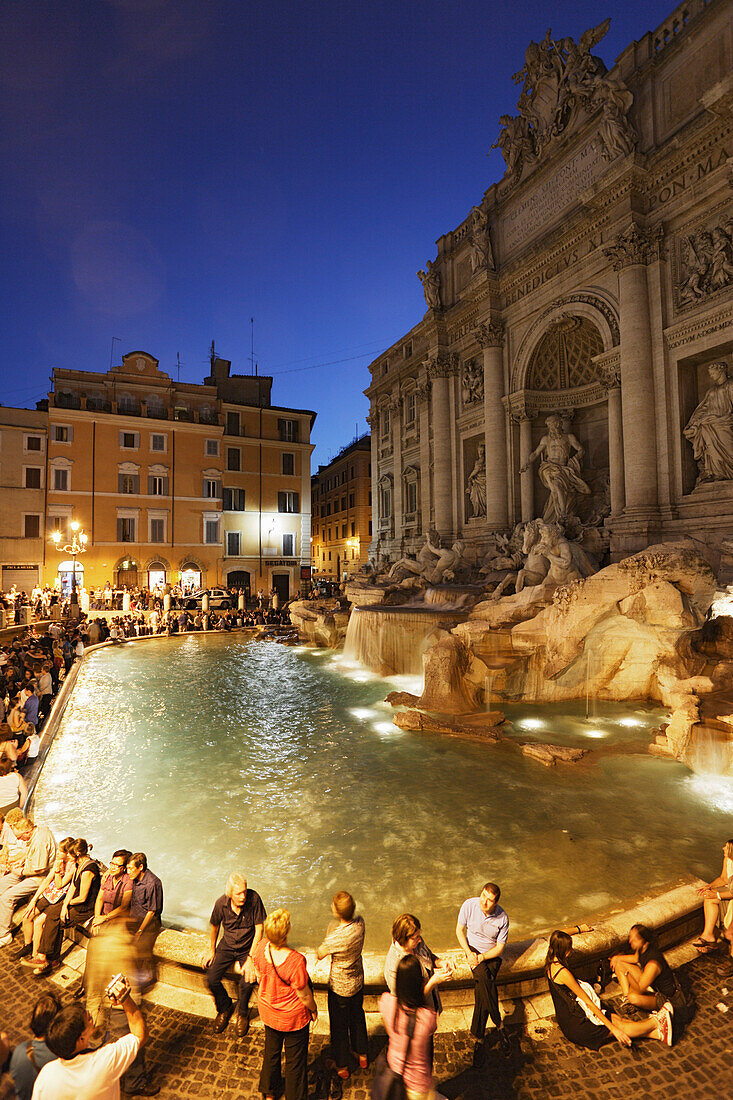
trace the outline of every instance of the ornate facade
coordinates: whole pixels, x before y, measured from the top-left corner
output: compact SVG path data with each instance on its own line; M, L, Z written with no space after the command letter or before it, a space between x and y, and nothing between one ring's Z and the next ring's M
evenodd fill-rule
M608 21L574 40L547 36L527 49L524 67L514 77L521 88L516 116L502 116L498 141L507 169L458 227L437 239L437 257L419 272L428 311L415 327L372 363L369 389L373 480L373 556L395 558L415 551L432 527L447 541L460 537L477 554L489 535L539 516L559 522L587 546L618 558L660 539L692 536L720 555L724 540L733 535L733 334L733 3L728 0L691 0L675 10L664 24L624 50L610 71L594 51L608 29Z

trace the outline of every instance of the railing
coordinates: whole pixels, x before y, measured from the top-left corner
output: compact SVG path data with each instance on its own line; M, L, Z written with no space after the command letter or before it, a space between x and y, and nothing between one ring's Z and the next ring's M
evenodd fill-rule
M169 416L168 409L161 407L147 406L145 414L147 418L167 420Z
M653 33L653 49L655 54L659 53L679 36L689 23L693 19L703 11L712 0L687 0L669 15L665 20Z
M81 399L78 395L62 394L56 394L54 397L54 405L59 408L70 409L81 409Z

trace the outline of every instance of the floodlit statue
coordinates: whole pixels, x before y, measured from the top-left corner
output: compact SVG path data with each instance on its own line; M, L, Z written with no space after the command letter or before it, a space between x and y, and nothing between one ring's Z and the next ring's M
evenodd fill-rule
M690 418L684 429L684 435L692 444L694 456L699 468L699 482L733 479L733 382L729 377L726 362L718 361L710 365L708 369L712 384Z
M470 518L486 516L486 497L487 493L486 478L485 443L480 441L477 448L477 455L476 460L467 480L466 492L469 498L471 509Z
M441 552L440 537L435 529L431 528L428 532L424 543L416 559L402 557L392 565L388 575L390 580L403 580L407 576L419 577L425 579L432 573Z
M602 146L602 154L605 160L612 160L619 155L625 156L632 152L636 145L637 139L635 131L627 115L633 103L634 96L621 82L606 78L598 82L594 97L594 105L602 106L602 115L598 125L598 131Z
M440 550L438 558L433 570L427 579L430 585L435 585L453 580L462 560L465 544L460 540L456 540L450 549L447 548Z
M548 430L519 472L526 473L537 457L543 456L538 471L540 479L550 492L542 517L545 521L554 522L568 515L577 499L591 494L591 489L580 475L584 449L573 434L563 431L562 417L552 413L545 421Z
M441 310L441 295L440 278L433 262L427 260L426 267L427 270L419 270L417 274L422 284L426 303L430 309Z
M545 580L560 585L571 581L580 579L584 574L577 566L572 544L564 537L558 527L554 524L549 524L540 519L536 521L539 535L537 550L549 562L549 568ZM594 570L590 568L587 575Z

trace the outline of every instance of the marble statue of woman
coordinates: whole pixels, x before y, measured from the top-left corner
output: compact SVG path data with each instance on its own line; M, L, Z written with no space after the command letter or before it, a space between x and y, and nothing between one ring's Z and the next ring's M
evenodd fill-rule
M441 310L440 287L440 278L438 273L434 268L434 263L427 260L426 267L427 270L420 270L417 274L423 286L423 290L426 302L429 308L437 310Z
M720 361L710 364L708 370L712 384L690 418L684 429L684 435L692 444L694 456L699 468L699 482L733 479L733 381L729 378L726 363Z
M486 516L486 497L487 493L486 478L485 443L480 441L477 448L477 458L467 480L466 491L469 497L471 508L471 518Z

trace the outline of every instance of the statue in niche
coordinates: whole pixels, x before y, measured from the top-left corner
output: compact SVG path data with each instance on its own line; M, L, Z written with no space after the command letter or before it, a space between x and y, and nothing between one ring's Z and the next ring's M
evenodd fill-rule
M476 358L464 361L462 376L462 394L464 406L482 402L484 397L484 378L482 361Z
M398 559L392 566L388 574L389 580L400 581L409 577L426 579L435 569L437 560L441 553L440 537L435 529L431 528L427 533L424 544L418 554L416 559L405 557Z
M723 360L709 364L708 370L712 385L694 411L683 431L684 436L692 443L694 457L699 467L698 484L711 481L733 479L733 381L729 378L727 365Z
M598 82L593 99L593 107L602 107L602 114L598 126L598 131L601 144L601 154L605 160L610 161L619 156L626 156L634 150L637 140L636 132L627 116L634 99L633 95L621 82L606 78Z
M430 309L441 310L441 292L440 277L438 272L435 267L435 263L428 260L426 264L426 270L419 270L417 274L422 284L426 303Z
M591 489L581 476L581 466L584 449L576 437L564 429L563 421L559 414L550 414L545 421L548 430L519 472L526 473L538 456L542 458L538 471L540 479L549 491L550 495L544 509L542 518L548 522L558 521L571 514L576 501L581 497L591 495Z
M486 516L486 498L487 494L486 473L485 442L478 442L476 459L473 468L468 476L466 487L466 493L469 498L471 511L468 519Z
M478 207L472 211L470 223L471 264L473 273L479 270L494 270L495 268L487 215Z

